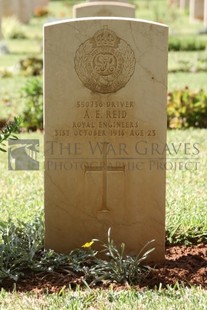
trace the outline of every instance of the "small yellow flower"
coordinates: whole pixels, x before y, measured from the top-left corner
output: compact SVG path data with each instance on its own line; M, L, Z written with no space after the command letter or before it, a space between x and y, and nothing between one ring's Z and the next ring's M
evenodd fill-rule
M83 248L87 248L91 247L94 242L92 239L90 242L87 242L83 245L82 246Z

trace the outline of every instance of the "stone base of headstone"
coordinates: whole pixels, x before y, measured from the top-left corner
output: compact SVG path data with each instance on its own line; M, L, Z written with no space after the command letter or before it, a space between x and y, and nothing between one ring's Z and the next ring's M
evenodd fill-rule
M119 2L105 1L101 1L103 2L96 2L84 3L76 5L73 8L73 17L76 18L86 17L101 16L126 17L134 18L135 16L135 6L127 3Z
M190 21L192 22L196 20L203 20L204 18L204 0L190 0Z

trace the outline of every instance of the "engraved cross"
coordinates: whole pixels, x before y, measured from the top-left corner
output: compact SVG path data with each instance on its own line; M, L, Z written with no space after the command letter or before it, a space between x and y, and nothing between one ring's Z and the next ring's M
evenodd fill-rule
M103 173L102 181L103 185L102 198L102 205L100 210L98 211L107 212L111 210L107 207L107 172L110 171L125 171L125 165L113 167L107 165L107 145L110 143L106 142L101 143L103 144L103 165L99 167L95 167L85 166L85 171L102 171Z

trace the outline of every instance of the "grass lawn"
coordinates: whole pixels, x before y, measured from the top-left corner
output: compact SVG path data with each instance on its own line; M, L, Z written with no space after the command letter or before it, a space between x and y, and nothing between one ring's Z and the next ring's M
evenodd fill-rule
M207 296L206 292L198 288L185 288L179 285L176 289L170 288L167 290L160 289L156 290L142 291L140 292L132 289L128 290L112 291L114 290L101 290L99 289L95 290L87 289L83 291L78 289L75 291L67 290L58 295L54 294L51 295L47 294L42 295L19 293L8 293L3 290L0 294L0 303L1 309L16 310L30 310L51 309L49 310L63 309L80 310L84 309L115 310L121 309L122 310L138 310L136 309L145 310L178 310L202 310L206 309L207 303Z
M206 90L207 80L207 74L206 72L194 73L190 73L179 72L175 73L169 73L168 76L168 91L173 91L171 90L183 88L187 86L192 90L197 90L202 89Z
M168 130L167 188L166 207L166 230L169 243L177 243L188 244L190 240L206 242L207 238L207 194L206 190L207 170L207 129ZM85 290L65 288L58 294L46 294L31 293L7 292L1 289L0 296L0 309L64 309L149 309L158 310L169 309L200 310L207 309L207 292L199 287L185 287L178 285L174 287L170 286L165 289L161 287L154 290L145 289L138 291L132 288L114 291L112 287L106 290L84 288ZM11 67L13 71L11 76L1 78L0 89L0 119L6 119L15 115L20 115L24 107L19 97L19 91L28 78L22 74L16 73L15 68L19 61L29 56L42 57L42 26L47 19L71 17L72 13L71 6L65 5L72 2L68 1L51 1L49 7L50 15L46 18L33 18L28 26L24 26L22 30L26 34L26 39L11 40L7 38L5 42L11 54L0 56L0 78L3 71ZM38 215L42 214L44 209L43 166L43 135L38 132L30 134L21 133L18 138L35 138L40 139L40 171L9 171L7 167L7 153L0 153L0 207L1 211L0 222L11 220L16 223L20 220L30 222ZM168 79L169 91L187 86L193 90L202 88L206 89L207 75L207 59L206 52L201 51L197 52L169 52L169 72ZM203 26L201 22L189 24L188 15L175 8L166 10L167 0L151 1L136 0L135 3L137 7L137 17L170 24L170 34L177 35L196 35ZM180 144L180 151L176 154L174 153ZM202 40L206 40L205 35Z

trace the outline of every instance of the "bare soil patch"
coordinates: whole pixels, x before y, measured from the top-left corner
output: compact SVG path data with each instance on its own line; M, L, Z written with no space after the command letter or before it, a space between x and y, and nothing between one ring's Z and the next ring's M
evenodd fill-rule
M166 251L165 262L154 267L141 283L136 286L138 290L145 287L150 288L159 287L161 283L163 288L168 285L172 285L176 283L182 283L186 286L200 286L205 289L207 289L207 244L198 244L200 245L186 246L172 246L167 248ZM37 273L39 274L30 273L23 279L19 280L16 284L10 280L5 280L0 286L9 291L13 290L14 286L18 292L32 291L38 293L42 293L46 292L52 293L59 292L63 287L67 288L69 285L74 289L79 283L81 286L81 277L65 270L48 273ZM106 283L99 286L105 289L110 284ZM123 288L123 286L114 284L114 288Z

